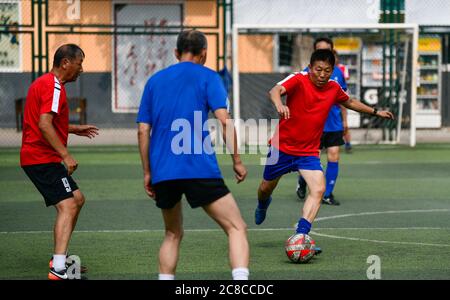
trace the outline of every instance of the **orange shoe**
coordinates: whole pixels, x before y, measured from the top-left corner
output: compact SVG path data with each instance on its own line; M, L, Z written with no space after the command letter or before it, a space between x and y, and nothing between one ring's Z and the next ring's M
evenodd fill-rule
M60 271L56 271L52 268L50 268L50 270L48 274L48 279L51 280L55 280L53 281L60 280L67 280L69 279L67 273L65 269Z
M86 266L81 265L80 268L80 273L85 274L83 273L87 273L88 269ZM53 258L52 256L49 262L49 267L50 269L53 268ZM68 264L66 261L66 268L70 267L73 264Z

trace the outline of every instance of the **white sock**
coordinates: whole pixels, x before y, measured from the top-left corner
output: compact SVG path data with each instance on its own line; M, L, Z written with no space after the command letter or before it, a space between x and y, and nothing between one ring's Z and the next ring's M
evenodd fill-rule
M249 269L247 268L236 268L232 270L232 274L233 280L248 280L249 274Z
M159 276L158 280L173 280L175 279L175 275L171 274L159 274Z
M66 255L62 254L54 254L53 257L53 267L55 271L60 271L66 268L65 265L66 259Z

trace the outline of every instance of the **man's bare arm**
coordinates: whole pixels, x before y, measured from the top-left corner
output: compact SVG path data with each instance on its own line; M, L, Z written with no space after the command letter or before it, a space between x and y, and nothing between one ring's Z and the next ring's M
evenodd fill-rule
M376 116L379 117L387 119L394 119L394 115L389 111L377 111L373 108L355 99L350 99L342 103L342 105L349 109L362 113L371 114Z
M77 161L71 156L67 148L63 144L59 138L54 127L52 122L53 120L53 113L45 113L40 115L40 117L38 125L41 132L45 140L56 150L63 160L63 162L68 170L68 174L71 175L76 169L78 165Z

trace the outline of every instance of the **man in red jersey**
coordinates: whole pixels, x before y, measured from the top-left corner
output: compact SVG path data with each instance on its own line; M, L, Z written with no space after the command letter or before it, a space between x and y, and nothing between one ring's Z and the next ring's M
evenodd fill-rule
M303 207L303 214L297 225L296 233L308 234L311 228L311 224L318 213L325 188L325 181L319 155L320 140L329 111L334 104L341 104L352 110L388 119L393 119L392 113L388 111L379 111L354 99L350 99L337 82L330 79L335 63L334 53L328 49L320 49L313 52L310 60L309 71L290 75L273 87L269 93L271 100L275 106L281 118L276 131L271 140L271 146L264 172L263 179L258 189L258 205L255 212L255 222L258 226L265 220L267 209L272 199L271 195L282 175L293 171L298 172L303 176L310 189L310 192ZM281 97L287 93L286 106L282 102Z
M82 65L85 55L81 48L73 44L67 44L58 48L54 56L53 67L51 71L35 80L30 87L27 95L24 113L22 144L20 155L20 162L23 169L44 198L47 206L55 206L57 213L54 229L54 254L50 264L49 279L53 280L70 279L67 273L66 258L69 241L85 199L71 175L77 168L78 164L66 147L69 133L92 138L98 135L98 128L91 125L75 125L69 124L69 111L64 84L75 81L83 71Z

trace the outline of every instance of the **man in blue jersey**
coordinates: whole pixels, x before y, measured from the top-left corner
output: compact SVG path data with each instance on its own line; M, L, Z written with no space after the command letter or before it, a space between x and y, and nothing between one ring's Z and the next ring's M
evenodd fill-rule
M180 244L183 234L181 198L183 194L192 208L200 207L223 228L229 239L229 256L233 280L248 280L249 247L246 230L246 226L236 202L223 181L211 142L208 130L204 124L207 120L209 111L212 111L222 127L224 140L231 153L235 175L238 183L245 179L247 172L240 159L237 149L236 133L228 112L228 98L221 79L217 73L203 66L207 56L207 41L204 34L195 30L189 30L179 33L175 54L179 62L154 74L146 83L137 117L139 146L144 175L144 186L146 193L156 201L156 206L161 208L165 226L165 237L159 252L159 279L164 280L174 279L179 255Z
M340 146L345 144L343 137L345 131L348 130L347 121L347 112L345 108L335 103L332 107L328 116L321 139L321 149L327 149L327 160L328 160L325 177L326 179L326 189L322 199L322 204L335 205L341 205L334 197L333 192L337 179L339 171L339 156ZM343 73L338 66L335 65L330 79L338 82L342 89L346 91L347 87ZM314 41L314 50L323 49L333 50L333 43L331 39L324 37L320 37ZM306 196L306 182L301 175L298 178L298 183L296 192L300 200L304 200Z

